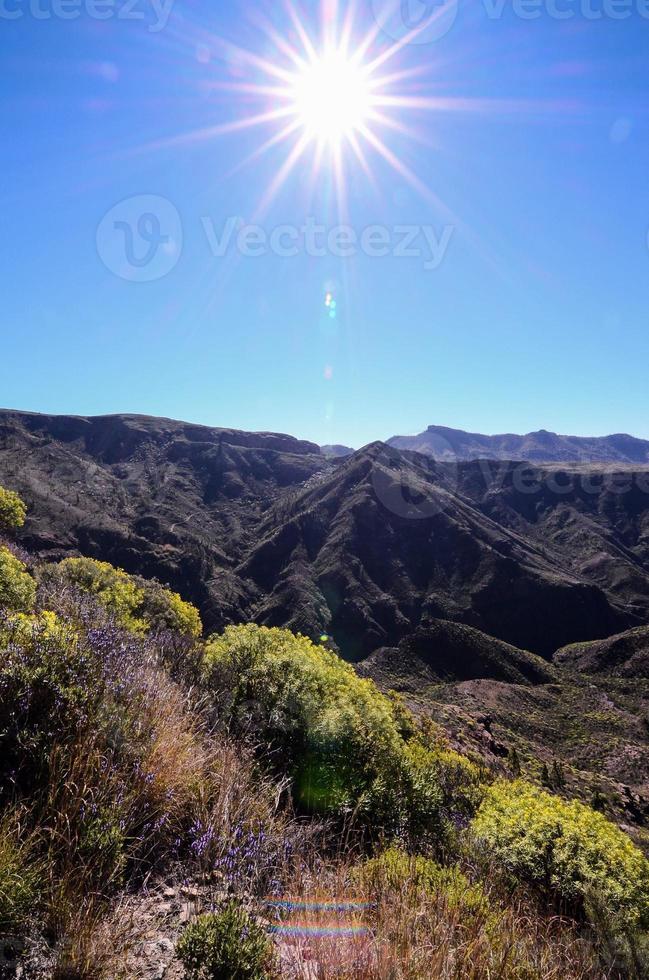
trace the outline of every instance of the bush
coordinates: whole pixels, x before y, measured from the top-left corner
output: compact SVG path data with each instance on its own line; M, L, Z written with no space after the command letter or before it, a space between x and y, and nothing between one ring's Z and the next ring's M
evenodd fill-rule
M230 900L219 912L202 915L198 920L187 928L177 945L177 955L184 967L187 980L266 980L273 975L273 945L263 929L236 900Z
M497 782L490 788L472 826L478 844L494 858L523 879L533 882L583 908L592 897L603 904L610 915L619 916L629 928L649 928L649 862L624 833L598 813L577 801L567 802L519 779L514 782Z
M46 566L41 572L41 579L48 584L70 584L94 596L115 618L120 625L137 634L144 634L153 629L166 629L197 637L202 633L202 625L197 609L178 595L157 583L133 576L107 563L88 558L69 558L56 565Z
M6 548L0 546L0 609L27 612L33 609L36 596L36 583L26 569L25 565Z
M137 612L143 601L144 593L127 573L107 563L88 558L68 558L53 566L46 566L41 573L43 580L61 582L73 585L97 598L100 603L110 612L121 625L134 631L144 633L147 625L137 617Z
M137 583L144 593L143 600L137 611L138 616L142 617L149 626L155 629L165 629L197 638L202 634L203 628L199 613L195 606L183 600L178 594L167 589L157 583L138 578Z
M72 736L90 717L93 705L101 698L101 669L89 652L85 638L49 611L35 616L18 615L6 617L0 625L0 642L4 648L0 671L0 738L1 772L6 773L16 770L14 778L23 782L37 780L41 766L45 764L54 740L64 741Z
M10 531L21 527L24 525L26 517L26 506L20 497L15 493L0 486L0 532Z
M456 849L458 832L466 826L478 807L483 791L481 770L466 758L450 750L428 747L414 739L404 745L398 767L380 776L367 796L367 807L372 821L378 822L383 830L409 847L432 847L438 852Z
M391 848L382 854L365 862L354 871L353 880L378 899L387 892L409 892L411 902L419 895L443 900L451 910L460 910L463 915L486 915L489 910L489 902L481 886L471 884L465 875L456 867L443 867L433 860L420 856L412 856L396 848Z
M296 799L309 810L337 812L357 805L378 778L398 769L404 744L399 734L390 702L371 681L360 679L351 666L326 649L286 630L247 625L227 628L221 636L211 638L207 643L204 663L205 681L218 696L224 720L236 733L254 732L255 739L272 746L281 765L292 774Z

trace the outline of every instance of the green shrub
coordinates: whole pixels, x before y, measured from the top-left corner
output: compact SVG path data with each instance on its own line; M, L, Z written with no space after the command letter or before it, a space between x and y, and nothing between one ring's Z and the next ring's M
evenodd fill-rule
M17 615L7 619L0 627L0 641L4 649L0 669L0 772L16 770L16 777L22 785L24 781L36 782L42 766L46 764L49 752L54 740L64 741L75 733L80 725L88 722L95 704L102 695L100 666L89 653L84 637L70 626L59 621L53 613L46 612L33 616Z
M649 928L649 862L624 833L598 813L577 801L567 802L519 779L514 782L497 782L489 789L473 823L473 829L477 843L494 858L518 876L535 883L582 907L593 897L604 906L610 915L619 916L629 928Z
M439 851L456 849L458 830L466 826L481 801L483 791L481 770L466 758L450 750L428 747L414 739L403 746L398 767L380 775L367 795L366 802L371 819L378 822L383 830L409 847L432 847Z
M178 595L156 582L133 576L107 563L88 558L69 558L41 570L41 580L51 584L71 584L95 597L115 618L120 625L137 634L144 634L153 629L168 629L198 637L202 632L202 625L197 609Z
M26 506L20 497L14 492L6 489L0 486L0 532L10 531L21 527L24 525L26 517Z
M274 967L273 945L263 929L236 900L230 900L219 912L202 915L198 920L187 928L177 945L177 955L184 967L187 980L267 980L275 974Z
M203 629L201 620L198 610L190 603L183 600L180 595L166 588L155 582L151 582L138 578L137 583L144 593L143 599L137 611L138 616L143 618L150 627L156 629L166 629L197 638L202 634Z
M357 805L376 779L398 769L404 744L399 734L390 702L371 681L360 679L351 666L325 648L286 630L247 625L227 628L221 636L211 638L207 643L204 664L206 682L218 696L226 723L237 733L253 731L256 739L273 747L278 763L293 776L296 799L307 809L334 812Z
M460 910L464 916L486 915L489 911L489 902L481 886L471 884L466 876L456 867L442 867L437 862L419 855L412 856L396 848L391 848L377 857L367 861L354 870L352 877L355 882L377 899L387 892L409 892L412 900L418 895L442 899L450 909Z
M46 581L70 584L96 597L101 604L112 614L121 625L134 631L142 633L146 631L146 624L138 618L137 612L143 602L144 594L143 590L137 586L130 575L108 563L88 558L68 558L53 566L45 566L40 575Z
M30 574L26 571L26 566L5 547L0 547L0 610L4 608L13 611L27 612L33 609L36 596L36 583Z

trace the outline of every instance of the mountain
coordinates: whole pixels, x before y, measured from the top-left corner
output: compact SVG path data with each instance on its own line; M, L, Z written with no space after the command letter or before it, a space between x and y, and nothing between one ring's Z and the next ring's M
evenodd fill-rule
M560 650L555 654L554 659L560 665L585 674L604 674L619 677L636 678L649 678L649 627L641 627L598 641L572 644Z
M322 454L326 456L335 457L345 457L354 454L354 449L340 444L334 444L332 445L324 445L320 447Z
M487 678L519 685L552 683L558 676L545 660L489 636L473 628L441 620L431 620L425 628L417 628L400 642L397 648L381 648L362 661L359 670L363 676L370 676L383 688L416 692L425 684L453 681L463 681Z
M452 465L376 442L342 459L324 456L317 445L279 434L239 432L141 416L62 417L0 411L0 483L19 491L31 508L22 539L27 548L48 559L79 553L108 560L132 572L156 577L198 604L210 631L240 620L287 626L313 636L328 633L346 658L357 662L382 648L396 648L416 630L433 629L440 619L464 625L545 658L567 644L600 639L649 623L649 489L643 469L626 469L627 491L597 467L526 467L522 482L519 464L470 461Z
M441 460L473 460L477 459L522 460L537 462L566 462L632 464L649 464L649 441L622 434L590 438L560 435L543 430L525 435L508 434L488 436L440 426L429 426L423 433L411 436L396 436L388 440L388 444L398 449L424 453Z

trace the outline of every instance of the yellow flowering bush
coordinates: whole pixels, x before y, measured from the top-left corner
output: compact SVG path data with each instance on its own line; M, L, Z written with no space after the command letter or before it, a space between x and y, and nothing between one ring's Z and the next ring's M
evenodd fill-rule
M227 627L222 635L211 637L206 646L204 665L206 682L217 695L227 724L236 732L254 731L255 737L277 750L277 758L293 777L296 797L307 809L336 811L355 804L380 774L398 765L403 747L391 705L370 680L361 679L350 666L329 650L287 630L249 625Z
M144 594L141 604L137 611L139 616L145 620L151 627L161 629L168 629L197 638L202 634L203 628L199 612L194 605L182 599L180 595L156 583L137 578L136 582Z
M10 531L24 526L26 515L26 507L19 495L0 486L0 532Z
M119 624L135 633L143 634L152 629L168 629L198 637L202 632L202 626L198 610L175 593L154 582L131 575L109 563L89 558L68 558L55 565L46 566L41 572L41 580L52 583L68 583L96 597L99 601L115 618Z
M36 594L36 582L28 572L25 565L6 548L0 546L0 609L23 612L27 612L34 608Z
M499 781L490 787L473 823L473 831L477 842L494 858L520 877L552 890L566 899L583 903L592 896L613 916L622 916L627 927L649 928L649 862L622 831L600 814L577 801L568 802L521 780L512 782Z
M404 726L404 707L382 694L371 680L361 679L352 667L327 648L283 629L249 625L228 627L222 635L208 639L204 660L205 682L214 694L225 724L236 734L252 733L257 742L270 746L279 767L292 776L296 801L308 810L338 813L351 809L376 835L383 834L408 844L428 845L440 850L454 839L454 827L467 824L479 802L480 771L459 754L422 742L416 722L410 715L408 727Z

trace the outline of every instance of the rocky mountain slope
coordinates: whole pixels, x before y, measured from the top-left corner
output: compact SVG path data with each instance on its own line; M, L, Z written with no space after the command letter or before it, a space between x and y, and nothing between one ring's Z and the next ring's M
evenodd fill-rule
M440 460L470 460L475 459L526 460L540 462L563 462L649 464L649 440L638 439L625 434L589 438L561 435L543 430L522 435L506 434L489 436L445 427L431 425L421 434L410 436L396 436L388 440L388 444L398 449L415 451L428 454Z
M642 678L649 679L649 626L636 628L603 640L572 644L558 651L554 658L558 664L585 674L603 674L623 678Z
M345 656L356 661L383 647L395 648L417 628L430 629L440 619L476 628L512 645L547 657L566 644L600 639L649 622L649 476L640 468L624 472L625 487L591 467L524 468L514 463L445 463L376 443L340 460L324 456L316 445L281 435L246 433L136 416L89 418L55 417L5 411L0 414L0 482L21 492L31 507L23 543L46 558L75 553L104 558L132 572L157 577L199 605L209 630L237 620L289 626L311 635L329 633Z

